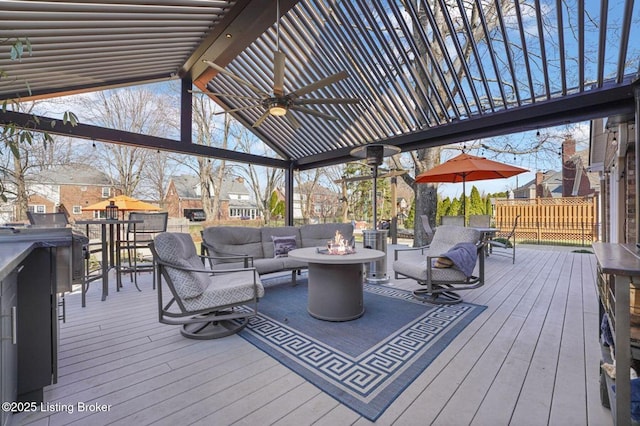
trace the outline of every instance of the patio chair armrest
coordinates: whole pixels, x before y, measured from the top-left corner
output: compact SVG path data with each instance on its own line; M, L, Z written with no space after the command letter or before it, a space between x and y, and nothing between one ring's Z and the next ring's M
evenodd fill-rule
M205 267L205 264L203 268L198 268L186 267L163 261L159 260L156 260L158 264L178 270L189 272L206 273L212 276L215 275L225 273L247 271L256 271L256 267L241 268L237 268L221 269L217 270L209 269Z
M424 250L426 250L431 246L427 245L423 245L425 246L414 247L400 248L394 249L394 260L398 260L399 258L399 253L402 252L411 252L420 250L423 252L420 254L424 254Z
M228 254L230 255L218 256L203 256L205 255L198 256L204 261L209 260L211 264L222 264L226 262L214 262L217 260L227 261L240 260L244 261L244 268L249 268L253 267L253 263L254 259L253 256L246 255L242 255Z

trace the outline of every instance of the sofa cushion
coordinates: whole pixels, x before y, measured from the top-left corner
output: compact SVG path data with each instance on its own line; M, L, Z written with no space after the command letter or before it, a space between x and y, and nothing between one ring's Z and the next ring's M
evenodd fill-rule
M289 251L296 249L297 247L296 237L293 235L291 236L282 236L284 237L273 236L271 237L273 242L274 248L274 257L287 257Z
M203 241L211 247L210 256L223 256L231 254L252 256L254 258L261 258L265 257L263 249L261 228L222 226L206 227L202 232ZM272 251L270 257L274 257Z
M257 228L261 231L261 236L263 255L264 258L273 258L275 255L272 237L287 237L294 236L296 240L296 247L301 247L301 243L299 229L293 226L284 226L280 227L269 227Z
M345 240L349 241L353 235L353 225L350 223L327 223L325 224L302 225L300 228L300 235L302 242L302 247L326 247L329 240L333 240L338 230Z

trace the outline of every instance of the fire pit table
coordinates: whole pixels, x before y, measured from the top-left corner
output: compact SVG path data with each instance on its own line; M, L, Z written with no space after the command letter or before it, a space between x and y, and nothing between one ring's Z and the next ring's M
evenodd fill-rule
M325 321L347 321L356 319L363 315L365 310L363 302L363 264L383 258L387 254L378 250L359 248L353 253L331 254L325 249L314 247L291 250L287 255L294 259L308 262L308 311L311 316Z

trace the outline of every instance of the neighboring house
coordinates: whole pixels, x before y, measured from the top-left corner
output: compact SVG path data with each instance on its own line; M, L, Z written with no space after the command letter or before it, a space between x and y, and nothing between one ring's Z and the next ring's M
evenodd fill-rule
M293 200L293 220L299 222L305 220L303 209L310 211L310 217L306 218L311 223L323 223L329 221L334 221L339 214L341 194L334 192L323 186L307 182L294 189ZM279 199L284 201L284 189L278 188L276 192Z
M514 199L524 199L594 196L600 191L598 174L588 171L589 150L576 152L576 141L571 137L567 137L562 145L562 171L536 172L536 178L513 190Z
M171 176L164 200L164 204L171 218L190 217L193 211L204 211L201 198L202 192L198 176L185 175ZM259 211L255 202L251 200L250 193L244 183L244 179L240 177L229 179L224 179L220 192L220 206L217 218L206 218L210 220L253 219L259 216Z
M118 194L112 185L107 175L90 166L79 164L72 164L52 168L27 177L26 182L28 194L28 210L39 213L48 213L62 211L67 212L70 221L95 218L101 212L83 211L82 208ZM16 220L13 207L15 200L9 202L12 212L12 220Z

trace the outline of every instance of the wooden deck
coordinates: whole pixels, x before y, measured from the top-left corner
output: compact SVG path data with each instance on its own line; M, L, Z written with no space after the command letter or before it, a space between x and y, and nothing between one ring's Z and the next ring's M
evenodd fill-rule
M157 323L156 292L151 289L151 274L142 274L141 293L125 280L126 288L117 294L112 287L107 301L100 302L95 283L84 310L76 293L67 297L67 324L60 324L59 381L45 390L48 412L22 413L13 417L13 425L135 425L158 424L171 426L192 424L211 425L363 425L371 423L324 393L238 336L212 341L198 341L182 338L177 328ZM465 293L465 301L486 305L488 309L472 322L376 421L381 425L611 425L611 413L600 405L599 392L598 309L595 286L595 256L549 247L537 249L521 246L515 266L506 258L490 257L486 263L486 286ZM79 402L109 406L105 412L78 411ZM404 288L417 287L414 281L392 279L392 285Z

